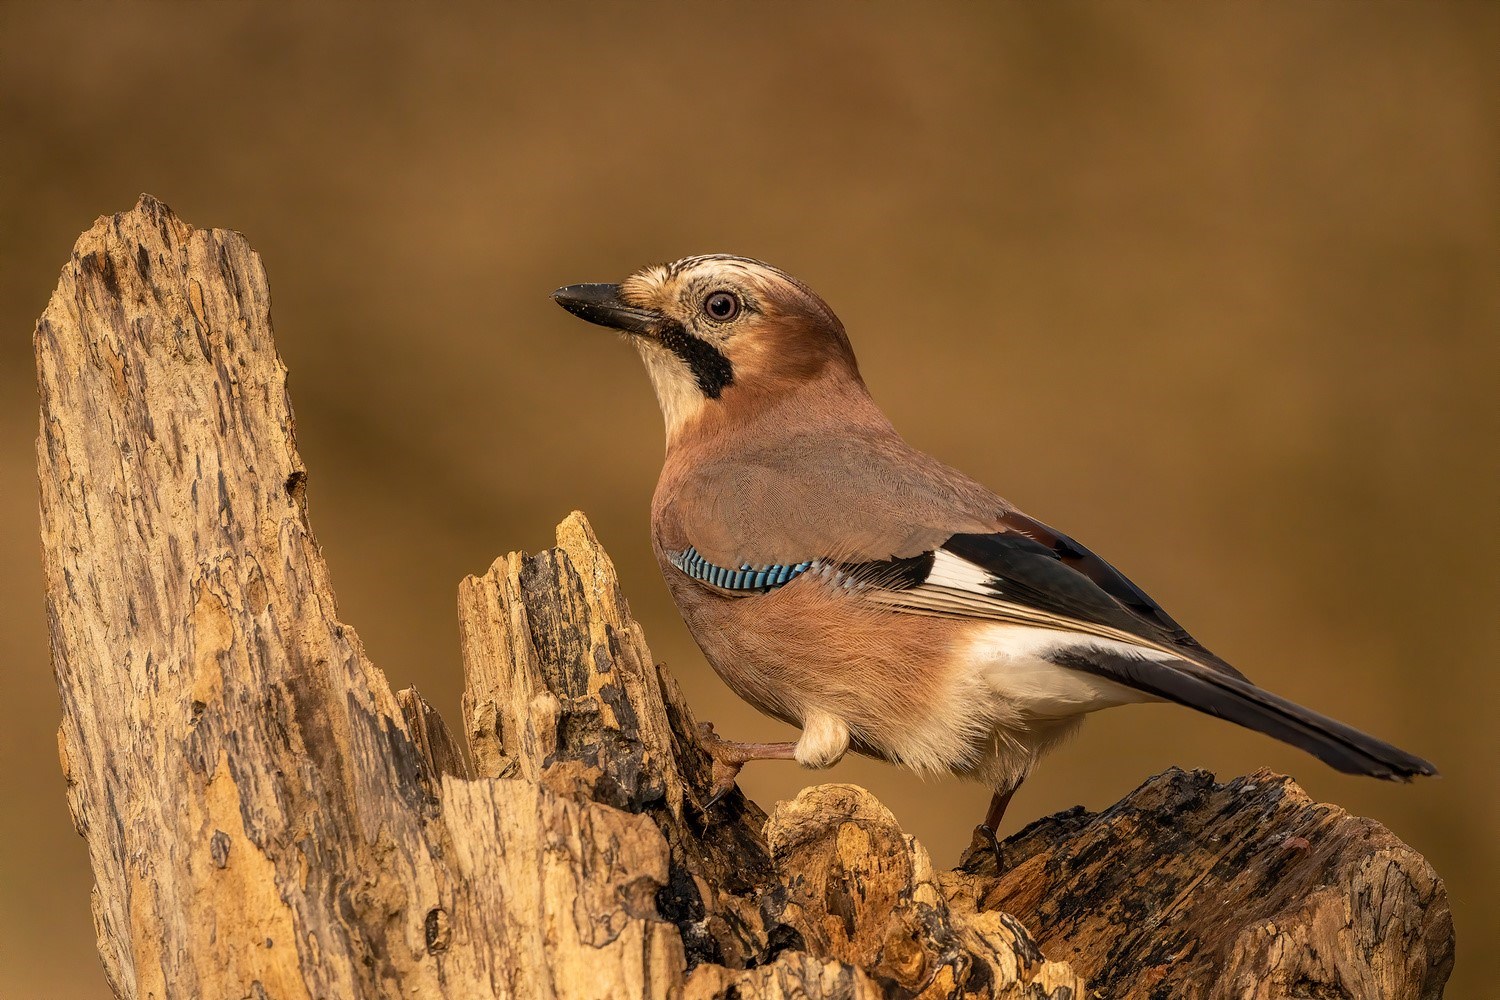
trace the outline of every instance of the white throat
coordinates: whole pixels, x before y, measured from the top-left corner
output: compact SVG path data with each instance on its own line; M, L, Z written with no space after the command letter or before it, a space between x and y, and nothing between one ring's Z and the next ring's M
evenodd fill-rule
M694 378L674 354L655 342L642 338L632 338L644 362L664 418L667 438L669 443L683 427L700 413L706 401Z

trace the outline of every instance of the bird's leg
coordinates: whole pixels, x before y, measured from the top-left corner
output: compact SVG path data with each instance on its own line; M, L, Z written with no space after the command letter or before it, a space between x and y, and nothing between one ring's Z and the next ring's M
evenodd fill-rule
M984 824L990 831L992 835L997 831L1007 808L1016 789L1014 787L1004 792L996 791L993 795L989 805Z
M996 865L997 875L1002 869L1003 859L997 832L1006 810L1016 788L1013 787L1003 792L997 790L992 796L984 822L975 831L977 835L988 841Z
M759 759L795 759L796 742L761 743L739 742L724 740L717 736L711 723L702 723L699 727L699 744L713 761L712 770L713 783L709 798L704 806L705 811L710 808L734 787L735 779L746 762Z

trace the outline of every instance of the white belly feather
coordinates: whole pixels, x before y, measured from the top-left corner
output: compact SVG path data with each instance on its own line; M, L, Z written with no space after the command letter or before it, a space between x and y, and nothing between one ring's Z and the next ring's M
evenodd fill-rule
M1123 642L1032 626L998 623L981 630L968 650L959 654L968 660L998 698L1002 713L1013 715L1016 722L1023 725L1031 721L1063 719L1122 704L1150 700L1150 696L1102 677L1058 665L1045 658L1049 654L1071 646L1085 645L1144 658L1167 658L1164 653Z
M976 630L973 641L955 652L950 684L941 699L923 719L904 730L899 746L890 748L905 764L927 772L950 771L998 788L1011 787L1021 782L1039 757L1075 729L1087 713L1118 705L1156 700L1146 694L1107 679L1052 663L1045 656L1064 647L1084 645L1147 658L1171 658L1157 651L1114 640L1028 625L994 622Z

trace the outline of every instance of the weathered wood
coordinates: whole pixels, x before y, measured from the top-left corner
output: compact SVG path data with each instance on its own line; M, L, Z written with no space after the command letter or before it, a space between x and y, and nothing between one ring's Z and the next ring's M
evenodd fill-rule
M766 828L779 879L788 892L778 917L797 929L810 952L858 967L898 994L938 997L991 995L991 991L1050 996L1082 996L1084 982L1064 964L1048 961L1019 921L995 909L950 910L927 852L912 838L904 835L888 810L857 786L830 784L810 788L776 810Z
M665 670L655 667L641 631L620 594L616 574L585 520L576 513L558 528L559 547L533 556L512 554L460 587L460 620L468 680L464 709L480 766L650 817L669 845L668 883L657 893L658 912L678 926L692 973L689 996L757 996L823 990L830 996L886 994L931 997L1075 997L1084 985L1062 965L1044 962L1022 925L999 913L950 917L928 857L865 790L845 785L822 786L779 808L770 821L737 791L703 814L712 764L693 738L695 721ZM848 925L859 946L823 927Z
M652 893L666 878L666 847L651 820L569 797L527 780L469 782L428 769L383 675L369 663L354 632L338 621L326 567L310 532L283 368L272 344L265 277L256 255L236 233L190 229L154 200L144 198L134 211L99 221L81 240L35 333L43 407L39 454L43 537L54 662L64 710L60 744L74 821L89 841L100 948L110 984L123 997L579 996L607 983L606 995L663 996L681 979L685 959L676 927L656 917Z
M434 784L440 783L442 775L448 775L466 779L472 776L462 751L439 714L420 694L415 688L407 688L395 693L408 729L425 766L428 780Z
M147 197L132 211L100 221L80 239L35 335L43 412L38 450L48 609L63 716L58 743L74 821L89 843L100 954L119 997L1030 997L1123 996L1438 996L1453 957L1445 890L1420 857L1377 825L1311 802L1288 780L1262 774L1219 787L1203 776L1168 773L1098 817L1076 811L1041 821L1003 845L1003 872L982 852L960 870L941 872L868 793L847 784L813 787L767 816L737 792L704 813L711 764L696 743L697 723L624 602L613 567L580 514L560 525L557 549L508 556L459 587L469 759L415 690L395 695L336 612L327 570L310 531L284 371L272 344L265 277L254 253L238 234L192 229Z
M1172 770L1152 778L1118 804L1096 815L1078 809L1038 821L1003 843L1004 872L994 879L995 857L986 845L976 845L965 859L969 870L991 876L959 889L964 895L978 890L977 906L1011 913L1033 928L1045 953L1072 964L1099 991L1122 1000L1168 996L1237 997L1440 997L1454 961L1453 927L1445 889L1424 859L1377 823L1313 801L1290 779L1265 770L1218 785L1208 773Z
M559 548L528 557L516 553L497 561L486 576L466 579L460 587L460 624L466 674L465 713L481 775L516 774L615 807L651 816L671 847L672 866L661 909L682 927L690 959L743 967L762 960L771 940L759 911L759 888L769 880L770 864L761 832L766 816L738 792L716 806L712 818L702 813L710 762L690 737L696 727L668 674L656 668L640 627L629 615L614 569L582 516L574 514L558 528Z

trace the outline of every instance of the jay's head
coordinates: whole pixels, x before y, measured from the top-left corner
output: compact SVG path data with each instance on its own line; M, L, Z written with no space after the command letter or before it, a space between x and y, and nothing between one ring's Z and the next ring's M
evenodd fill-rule
M671 435L706 412L757 404L823 379L859 380L856 363L842 324L822 299L799 281L762 262L728 255L705 255L642 268L618 284L578 284L557 289L552 297L565 309L590 322L623 332L637 347L644 360Z

